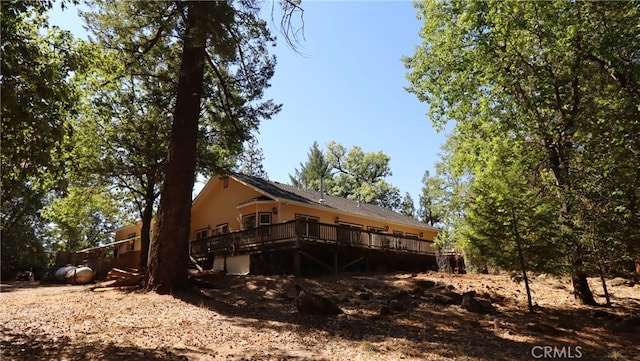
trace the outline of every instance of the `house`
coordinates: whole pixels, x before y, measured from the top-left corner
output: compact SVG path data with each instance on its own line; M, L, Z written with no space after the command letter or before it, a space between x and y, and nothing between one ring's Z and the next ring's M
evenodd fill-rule
M111 243L99 246L84 249L73 253L67 252L59 252L56 256L56 268L68 265L76 265L83 264L93 269L98 279L103 278L111 268L138 268L140 264L141 239L140 234L141 222L128 225L115 230L115 241Z
M432 244L438 229L401 214L382 207L250 176L238 174L213 176L194 200L192 204L190 253L195 260L206 268L225 269L231 273L268 273L313 274L346 270L416 270L437 269L436 258L437 248Z
M208 269L223 269L232 274L314 274L343 271L383 271L398 270L417 271L437 268L436 256L439 252L433 244L438 229L401 214L382 207L241 174L215 175L210 179L192 203L189 251L193 261ZM130 268L137 266L140 252L140 222L116 229L114 243L101 247L114 264L128 264ZM457 252L446 255L452 265L459 261Z

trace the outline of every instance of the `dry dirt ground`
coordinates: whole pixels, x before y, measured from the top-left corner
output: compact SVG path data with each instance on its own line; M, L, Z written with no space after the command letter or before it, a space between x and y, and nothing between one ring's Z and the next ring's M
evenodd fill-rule
M532 282L533 297L538 306L535 314L527 314L524 285L514 283L505 275L448 275L436 273L414 274L355 274L309 279L274 276L228 276L224 288L171 296L148 293L114 291L92 292L88 286L44 285L25 283L2 284L0 298L1 360L357 360L517 360L558 359L606 360L640 360L640 286L617 285L611 280L608 288L613 295L614 308L578 306L574 304L569 280L538 276ZM459 293L475 289L479 298L490 300L500 313L491 315L471 313L456 305L442 305L435 303L417 287L421 280L433 280ZM332 317L300 315L293 304L296 284L337 301L345 314ZM380 317L379 309L396 298L404 310ZM595 294L602 295L602 289L597 279L589 281Z

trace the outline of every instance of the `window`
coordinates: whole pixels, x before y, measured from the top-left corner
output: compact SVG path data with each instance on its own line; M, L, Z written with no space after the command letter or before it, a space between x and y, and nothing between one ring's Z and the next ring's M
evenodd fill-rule
M418 234L411 233L407 233L404 235L408 238L418 239L420 238Z
M314 238L318 238L320 234L319 218L311 216L296 214L296 219L303 220L302 228L300 231L300 235L304 237Z
M378 227L368 226L368 230L371 232L379 234L380 235L373 235L371 244L378 244L382 246L383 247L389 247L390 242L386 234L388 227L386 228L387 229Z
M127 235L126 239L129 239L129 241L127 244L126 250L129 251L133 251L135 247L135 242L136 234L135 232Z
M271 224L271 213L259 213L259 219L260 235L269 235L270 233L270 229L269 225Z
M369 226L368 225L367 229L372 232L379 233L385 233L385 229L384 228Z
M242 229L245 230L252 229L256 227L256 215L254 214L250 214L242 217Z
M203 239L208 237L208 230L207 228L203 228L205 229L196 230L195 234L195 238L196 240Z
M355 229L362 229L363 227L362 225L350 223L344 222L338 222L338 225L344 227Z
M217 235L222 234L230 232L229 231L228 223L223 223L225 224L220 224L216 226L217 227L212 230L212 235Z
M405 244L404 246L401 239L396 239L391 243L391 247L395 248L400 249L406 248ZM404 232L400 231L395 231L394 229L393 233L394 237L404 237Z
M270 225L271 223L271 213L260 213L259 216L259 225L261 226L266 225Z
M338 239L340 242L355 243L359 243L362 239L362 233L361 231L363 227L362 225L355 224L343 222L338 222Z

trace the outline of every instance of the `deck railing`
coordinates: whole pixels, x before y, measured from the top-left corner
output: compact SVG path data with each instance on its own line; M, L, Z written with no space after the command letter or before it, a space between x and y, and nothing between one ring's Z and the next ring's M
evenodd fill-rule
M227 233L191 241L190 246L191 255L197 258L207 258L214 254L232 254L263 251L278 248L291 248L297 246L302 242L333 244L340 246L367 248L400 252L435 255L437 250L432 241L380 233L338 225L327 224L305 220L295 220L283 223L257 227L252 229Z

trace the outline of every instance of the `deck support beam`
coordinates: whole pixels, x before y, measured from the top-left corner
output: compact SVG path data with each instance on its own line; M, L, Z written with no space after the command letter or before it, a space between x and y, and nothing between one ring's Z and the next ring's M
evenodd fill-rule
M294 228L295 234L295 246L293 251L294 255L294 260L293 258L294 266L293 264L294 270L294 276L302 276L301 263L301 238L299 232L299 225L301 221L297 220L293 222L295 226Z
M334 268L328 265L314 257L307 253L303 251L299 251L300 255L304 256L314 262L326 268L326 269L330 271L334 271Z
M339 268L341 269L339 270L343 270L361 261L365 260L366 257L364 256L362 256L357 259Z
M371 252L369 251L367 251L367 253L365 257L365 270L366 272L370 272L370 256Z
M300 249L296 247L294 250L293 259L294 276L300 276L301 274L301 253Z

